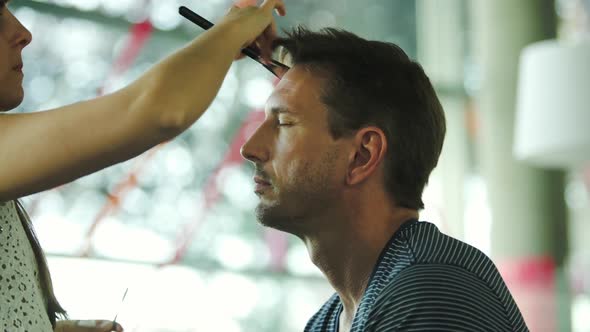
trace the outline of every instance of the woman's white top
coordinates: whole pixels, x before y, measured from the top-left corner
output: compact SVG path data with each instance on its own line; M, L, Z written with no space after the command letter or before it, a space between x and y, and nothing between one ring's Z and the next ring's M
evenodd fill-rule
M53 331L47 312L41 289L37 264L33 250L18 215L14 201L0 203L0 331L21 331L38 332Z

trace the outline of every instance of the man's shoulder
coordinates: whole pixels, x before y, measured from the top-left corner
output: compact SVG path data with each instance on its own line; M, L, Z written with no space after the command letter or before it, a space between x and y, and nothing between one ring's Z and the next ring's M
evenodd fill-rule
M304 332L318 332L331 331L335 330L334 328L335 316L337 316L340 304L339 296L336 293L331 296L329 300L325 302L323 306L311 317L305 327Z
M369 318L367 327L376 326L399 326L397 327L420 325L434 327L441 324L454 325L476 330L482 326L489 326L499 331L526 330L518 309L510 296L502 298L496 289L483 280L477 275L460 266L428 263L411 265L402 270L383 290L376 300Z
M417 263L408 266L399 272L384 288L377 301L380 302L390 302L394 300L399 303L409 300L421 294L426 294L435 291L444 296L452 298L461 295L456 287L465 288L470 289L467 298L472 299L474 294L488 292L492 289L488 283L477 275L461 266L437 263ZM410 297L399 296L407 293Z
M442 233L434 224L426 222L419 222L404 231L403 238L411 253L413 264L424 265L444 265L453 266L459 269L464 269L485 279L488 278L496 272L495 266L491 259L484 253L478 249L462 241Z
M460 283L465 279L471 282L465 286L484 288L500 297L504 297L507 289L503 280L493 261L484 253L478 249L466 243L440 232L435 225L425 222L421 222L407 232L405 240L409 249L413 256L412 263L402 269L398 275L390 281L389 288L399 287L406 280L410 281L414 278L422 280L432 280L432 278L439 278L438 283L442 285L446 283L448 287L453 287L455 282ZM420 287L419 283L412 283L406 287Z
M389 250L403 252L405 264L396 264L397 268L391 271L390 277L380 290L370 312L369 324L375 324L386 319L386 325L409 321L409 317L427 325L430 317L434 319L451 319L455 317L467 317L460 322L471 322L480 327L485 321L503 331L506 326L523 326L520 313L495 265L489 257L475 247L440 232L435 225L427 222L417 222L403 229L396 242Z

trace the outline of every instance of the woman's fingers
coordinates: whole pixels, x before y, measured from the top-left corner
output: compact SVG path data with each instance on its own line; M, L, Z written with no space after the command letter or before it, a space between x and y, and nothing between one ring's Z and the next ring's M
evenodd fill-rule
M238 0L234 2L234 6L241 8L252 6L256 6L257 4L257 0Z
M270 60L272 53L272 44L277 36L277 30L272 11L276 9L279 15L285 15L285 7L282 0L264 0L260 6L256 6L257 0L237 0L226 15L226 20L231 23L240 27L240 33L244 33L246 38L243 48L249 45L257 50L262 58L266 61ZM245 56L241 53L236 55L235 59L240 59Z
M261 8L269 13L276 9L277 14L281 16L285 16L286 14L286 8L284 4L283 0L266 0L261 4L260 8Z

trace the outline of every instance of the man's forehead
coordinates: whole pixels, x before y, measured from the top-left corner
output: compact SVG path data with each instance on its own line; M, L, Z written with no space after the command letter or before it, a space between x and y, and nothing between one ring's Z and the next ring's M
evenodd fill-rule
M311 72L300 67L294 67L284 75L275 88L268 101L269 106L283 102L310 101L315 100L319 101L320 87L318 79L313 76Z
M275 92L282 95L289 95L294 94L298 92L310 82L310 76L305 71L291 70L283 76L275 88Z

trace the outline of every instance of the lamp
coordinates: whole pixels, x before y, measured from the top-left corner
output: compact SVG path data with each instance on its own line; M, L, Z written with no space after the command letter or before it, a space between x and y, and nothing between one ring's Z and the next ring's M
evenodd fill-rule
M565 168L574 167L590 160L590 41L582 41L571 45L552 40L530 44L521 52L515 130L514 155L519 159L541 167L556 168Z

